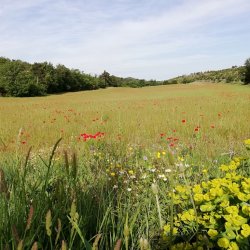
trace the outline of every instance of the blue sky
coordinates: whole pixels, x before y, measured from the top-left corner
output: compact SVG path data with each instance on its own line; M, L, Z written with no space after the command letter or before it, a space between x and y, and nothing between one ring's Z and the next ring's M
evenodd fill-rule
M105 70L118 76L130 76L139 78L163 80L179 75L200 71L225 68L234 65L243 65L245 60L250 56L250 0L244 0L21 0L0 0L0 55L14 59L20 59L30 62L50 61L55 65L60 63L70 68L77 68L91 74L100 74Z

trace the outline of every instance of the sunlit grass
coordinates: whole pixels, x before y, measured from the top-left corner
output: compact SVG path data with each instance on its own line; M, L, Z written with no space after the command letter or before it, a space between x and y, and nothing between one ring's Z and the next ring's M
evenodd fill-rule
M249 126L250 120L250 90L248 86L213 84L191 84L187 85L149 87L140 89L118 88L72 93L35 98L0 98L0 249L32 249L75 249L140 249L144 250L155 249L169 249L163 246L185 241L199 234L198 224L194 221L194 228L187 224L188 231L184 232L185 227L173 227L177 213L187 211L182 200L177 207L175 203L179 189L186 192L185 200L188 208L200 209L189 187L221 176L219 165L230 162L234 155L250 156L245 146L249 147L250 130ZM249 176L249 163L242 158L242 167L238 172L244 176ZM203 232L208 237L208 231ZM212 241L217 244L217 238Z
M150 87L140 89L122 88L112 88L108 89L32 98L0 98L0 127L1 149L5 148L5 152L12 152L16 146L16 138L20 129L24 129L21 139L23 149L32 146L36 149L46 148L51 146L58 138L62 137L64 145L81 148L83 143L77 139L81 133L105 132L105 142L119 142L127 144L136 144L146 147L161 143L161 145L166 146L160 139L160 134L164 133L168 137L177 137L179 142L191 147L195 147L198 155L214 158L222 153L237 152L241 150L240 142L249 136L250 111L249 107L250 99L250 90L248 86L211 84L192 84L187 85ZM195 131L196 126L200 126L199 132ZM182 123L183 118L186 122Z

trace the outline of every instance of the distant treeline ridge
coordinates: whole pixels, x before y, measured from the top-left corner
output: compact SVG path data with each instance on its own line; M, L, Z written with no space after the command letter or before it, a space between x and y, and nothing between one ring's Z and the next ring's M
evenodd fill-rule
M112 75L105 71L100 76L94 76L85 73L77 69L70 69L61 64L55 66L48 62L36 63L31 64L20 60L12 60L4 57L0 57L0 96L13 96L17 97L40 96L49 94L87 90L110 87L138 87L162 85L184 83L184 84L196 81L206 81L219 82L224 81L229 83L236 82L248 83L247 76L247 59L245 66L238 67L234 66L229 69L214 71L200 72L182 76L163 81L138 79L130 77L124 78Z

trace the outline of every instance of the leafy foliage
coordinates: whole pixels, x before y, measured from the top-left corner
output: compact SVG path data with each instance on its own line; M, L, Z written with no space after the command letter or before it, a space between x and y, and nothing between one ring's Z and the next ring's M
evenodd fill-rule
M123 78L112 75L105 71L99 76L92 76L77 69L70 69L65 66L60 64L55 67L50 63L46 62L40 63L35 63L31 64L20 60L11 60L0 56L0 95L5 96L13 96L17 97L32 96L40 96L48 94L74 91L87 90L110 87L139 87L155 85L161 85L163 82L152 80L149 81L132 78Z
M213 249L219 247L229 249L249 249L250 228L249 224L250 214L249 197L250 199L250 178L246 177L242 174L249 164L246 159L235 157L228 165L222 164L220 168L223 176L219 178L214 178L192 186L182 185L175 186L174 201L176 212L173 222L173 226L166 224L163 231L163 237L165 241L174 240L176 244L172 249L184 249L184 245L189 249L203 249L207 245ZM192 196L193 203L189 201ZM172 236L170 234L172 227Z
M236 66L232 66L232 68L231 68L220 70L209 71L192 73L193 74L179 76L175 78L168 80L169 83L180 83L185 84L197 81L214 82L236 83L243 83L244 81L245 67L243 66L238 67ZM250 66L250 61L249 64Z
M245 84L250 84L250 58L248 58L245 63L245 70L244 79L243 79Z

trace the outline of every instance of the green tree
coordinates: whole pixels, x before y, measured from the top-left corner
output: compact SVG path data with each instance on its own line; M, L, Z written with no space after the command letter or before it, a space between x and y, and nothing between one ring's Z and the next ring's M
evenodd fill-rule
M245 67L244 82L246 84L250 84L250 58L248 58L245 62Z
M36 79L36 83L39 85L43 85L42 87L49 93L51 93L56 92L56 88L58 87L57 83L55 80L55 70L52 64L47 62L42 62L44 63L35 63L31 65L31 71L34 75Z
M111 86L111 82L112 82L110 74L106 71L104 69L104 71L100 76L100 77L103 81L101 82L104 83L104 84L105 85L100 87L105 87L103 88L110 86Z

